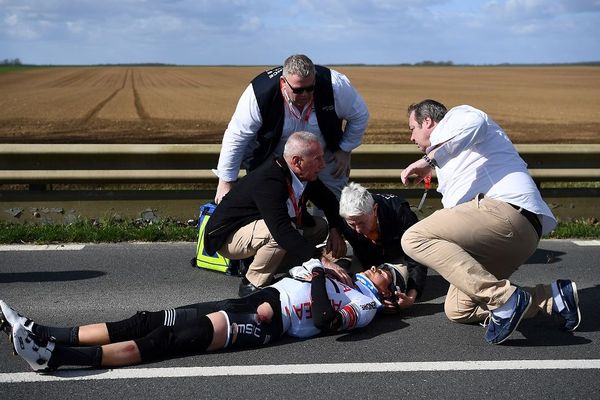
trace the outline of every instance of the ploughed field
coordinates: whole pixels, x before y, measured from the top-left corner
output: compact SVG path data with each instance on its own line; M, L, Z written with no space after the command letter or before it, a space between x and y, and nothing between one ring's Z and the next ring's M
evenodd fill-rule
M65 67L37 68L0 74L0 143L219 143L241 93L252 78L268 67ZM600 67L574 66L512 67L394 67L341 66L333 68L347 75L368 104L372 116L363 143L405 143L409 141L406 111L408 104L427 98L439 100L449 107L461 104L469 104L482 109L503 126L514 143L600 143Z

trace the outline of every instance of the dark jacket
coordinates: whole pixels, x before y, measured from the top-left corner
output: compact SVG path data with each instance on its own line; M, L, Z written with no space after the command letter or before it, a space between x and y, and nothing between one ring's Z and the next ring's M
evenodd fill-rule
M253 170L263 163L272 153L281 139L284 121L284 109L285 105L279 84L282 73L283 67L277 67L262 73L253 79L252 86L260 110L263 123L256 135L257 146L248 160L244 160L244 166L249 170ZM339 144L342 138L342 120L338 118L335 109L335 104L330 69L322 66L316 65L314 101L314 109L318 124L327 148L333 152L339 149Z
M298 257L304 261L316 255L316 250L292 225L292 221L288 213L287 202L289 197L288 184L291 180L291 172L283 158L273 158L271 162L267 162L238 181L222 200L216 208L206 225L204 241L206 250L209 254L218 251L224 244L229 236L238 229L254 221L263 219L275 241L290 254ZM301 198L302 220L302 225L314 225L314 221L306 209L306 203L309 199L315 206L323 210L327 218L330 228L342 226L343 221L339 215L339 205L335 196L319 179L308 183Z
M380 234L378 242L374 244L364 236L355 231L344 221L342 227L343 235L353 248L353 252L363 267L376 266L386 262L391 263L403 263L407 265L409 273L409 279L407 283L407 289L416 289L419 298L425 285L427 274L427 268L417 263L406 255L401 246L401 237L408 228L418 222L417 217L405 200L393 195L372 194L375 202L378 206L377 213L379 224Z

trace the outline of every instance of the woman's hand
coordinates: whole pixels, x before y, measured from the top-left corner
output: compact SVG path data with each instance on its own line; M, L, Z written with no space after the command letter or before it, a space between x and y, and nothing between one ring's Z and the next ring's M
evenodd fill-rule
M337 280L351 287L353 286L353 282L351 278L345 269L336 264L324 256L320 259L326 272L332 276Z

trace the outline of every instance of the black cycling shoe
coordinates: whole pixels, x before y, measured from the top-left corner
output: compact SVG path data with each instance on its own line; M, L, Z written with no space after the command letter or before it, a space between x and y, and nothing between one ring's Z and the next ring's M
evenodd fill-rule
M244 277L243 277L240 283L238 292L238 296L240 297L244 297L248 295L257 291L261 290L261 288L257 287L250 282Z

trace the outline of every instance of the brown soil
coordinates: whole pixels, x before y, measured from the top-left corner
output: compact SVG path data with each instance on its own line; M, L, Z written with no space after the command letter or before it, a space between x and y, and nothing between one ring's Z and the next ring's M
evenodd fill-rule
M0 74L0 142L7 143L219 143L240 95L250 80L265 67L94 67L62 68L56 67ZM563 67L420 67L333 67L348 76L368 104L371 114L370 124L364 139L364 143L406 143L408 139L405 110L409 104L427 98L434 98L448 105L469 104L482 109L503 126L515 143L600 143L600 67Z

